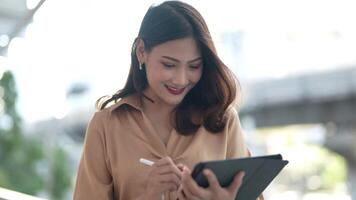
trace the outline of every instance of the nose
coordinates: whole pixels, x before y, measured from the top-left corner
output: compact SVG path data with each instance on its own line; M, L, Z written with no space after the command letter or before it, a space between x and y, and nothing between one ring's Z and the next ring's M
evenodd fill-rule
M187 85L189 81L188 79L188 75L186 70L183 68L178 68L173 78L173 81L172 81L174 85L178 86L182 86L183 87Z

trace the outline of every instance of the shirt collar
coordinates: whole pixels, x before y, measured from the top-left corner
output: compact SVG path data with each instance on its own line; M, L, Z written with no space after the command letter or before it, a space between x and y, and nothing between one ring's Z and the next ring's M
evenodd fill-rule
M115 110L124 105L128 105L140 111L144 110L143 109L142 105L142 101L141 97L138 93L134 93L122 98L116 103L109 108L111 113L112 112L115 111Z

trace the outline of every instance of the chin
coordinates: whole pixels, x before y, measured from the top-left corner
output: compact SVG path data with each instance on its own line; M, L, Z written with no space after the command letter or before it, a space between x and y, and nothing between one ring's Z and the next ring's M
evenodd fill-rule
M175 106L179 105L183 100L183 98L178 98L180 99L165 99L165 101L168 105Z
M179 96L175 97L171 96L166 96L162 98L161 98L167 105L176 106L180 104L183 100L185 96L184 94L184 96L180 97L182 96L177 97Z

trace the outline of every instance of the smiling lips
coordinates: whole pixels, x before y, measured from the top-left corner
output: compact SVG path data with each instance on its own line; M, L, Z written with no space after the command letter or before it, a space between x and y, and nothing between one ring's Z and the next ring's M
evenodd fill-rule
M165 86L168 91L172 94L175 95L179 95L183 93L185 89L185 87L180 89L172 87L170 87L166 85L167 86Z

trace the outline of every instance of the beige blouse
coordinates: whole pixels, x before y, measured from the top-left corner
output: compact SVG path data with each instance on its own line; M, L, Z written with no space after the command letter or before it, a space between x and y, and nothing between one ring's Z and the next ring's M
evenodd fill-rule
M197 162L220 159L245 157L249 154L243 137L237 112L233 108L229 111L227 124L225 130L218 134L212 134L203 127L199 128L196 134L189 136L185 136L178 134L173 128L166 146L155 131L154 127L143 111L140 97L136 94L124 98L112 106L95 113L90 122L87 128L82 156L79 167L74 195L74 200L124 200L135 199L144 192L145 182L150 166L146 166L139 162L140 157L155 161L167 156L170 156L175 163L182 163L192 169ZM176 200L176 192L167 192L165 195L165 200Z

